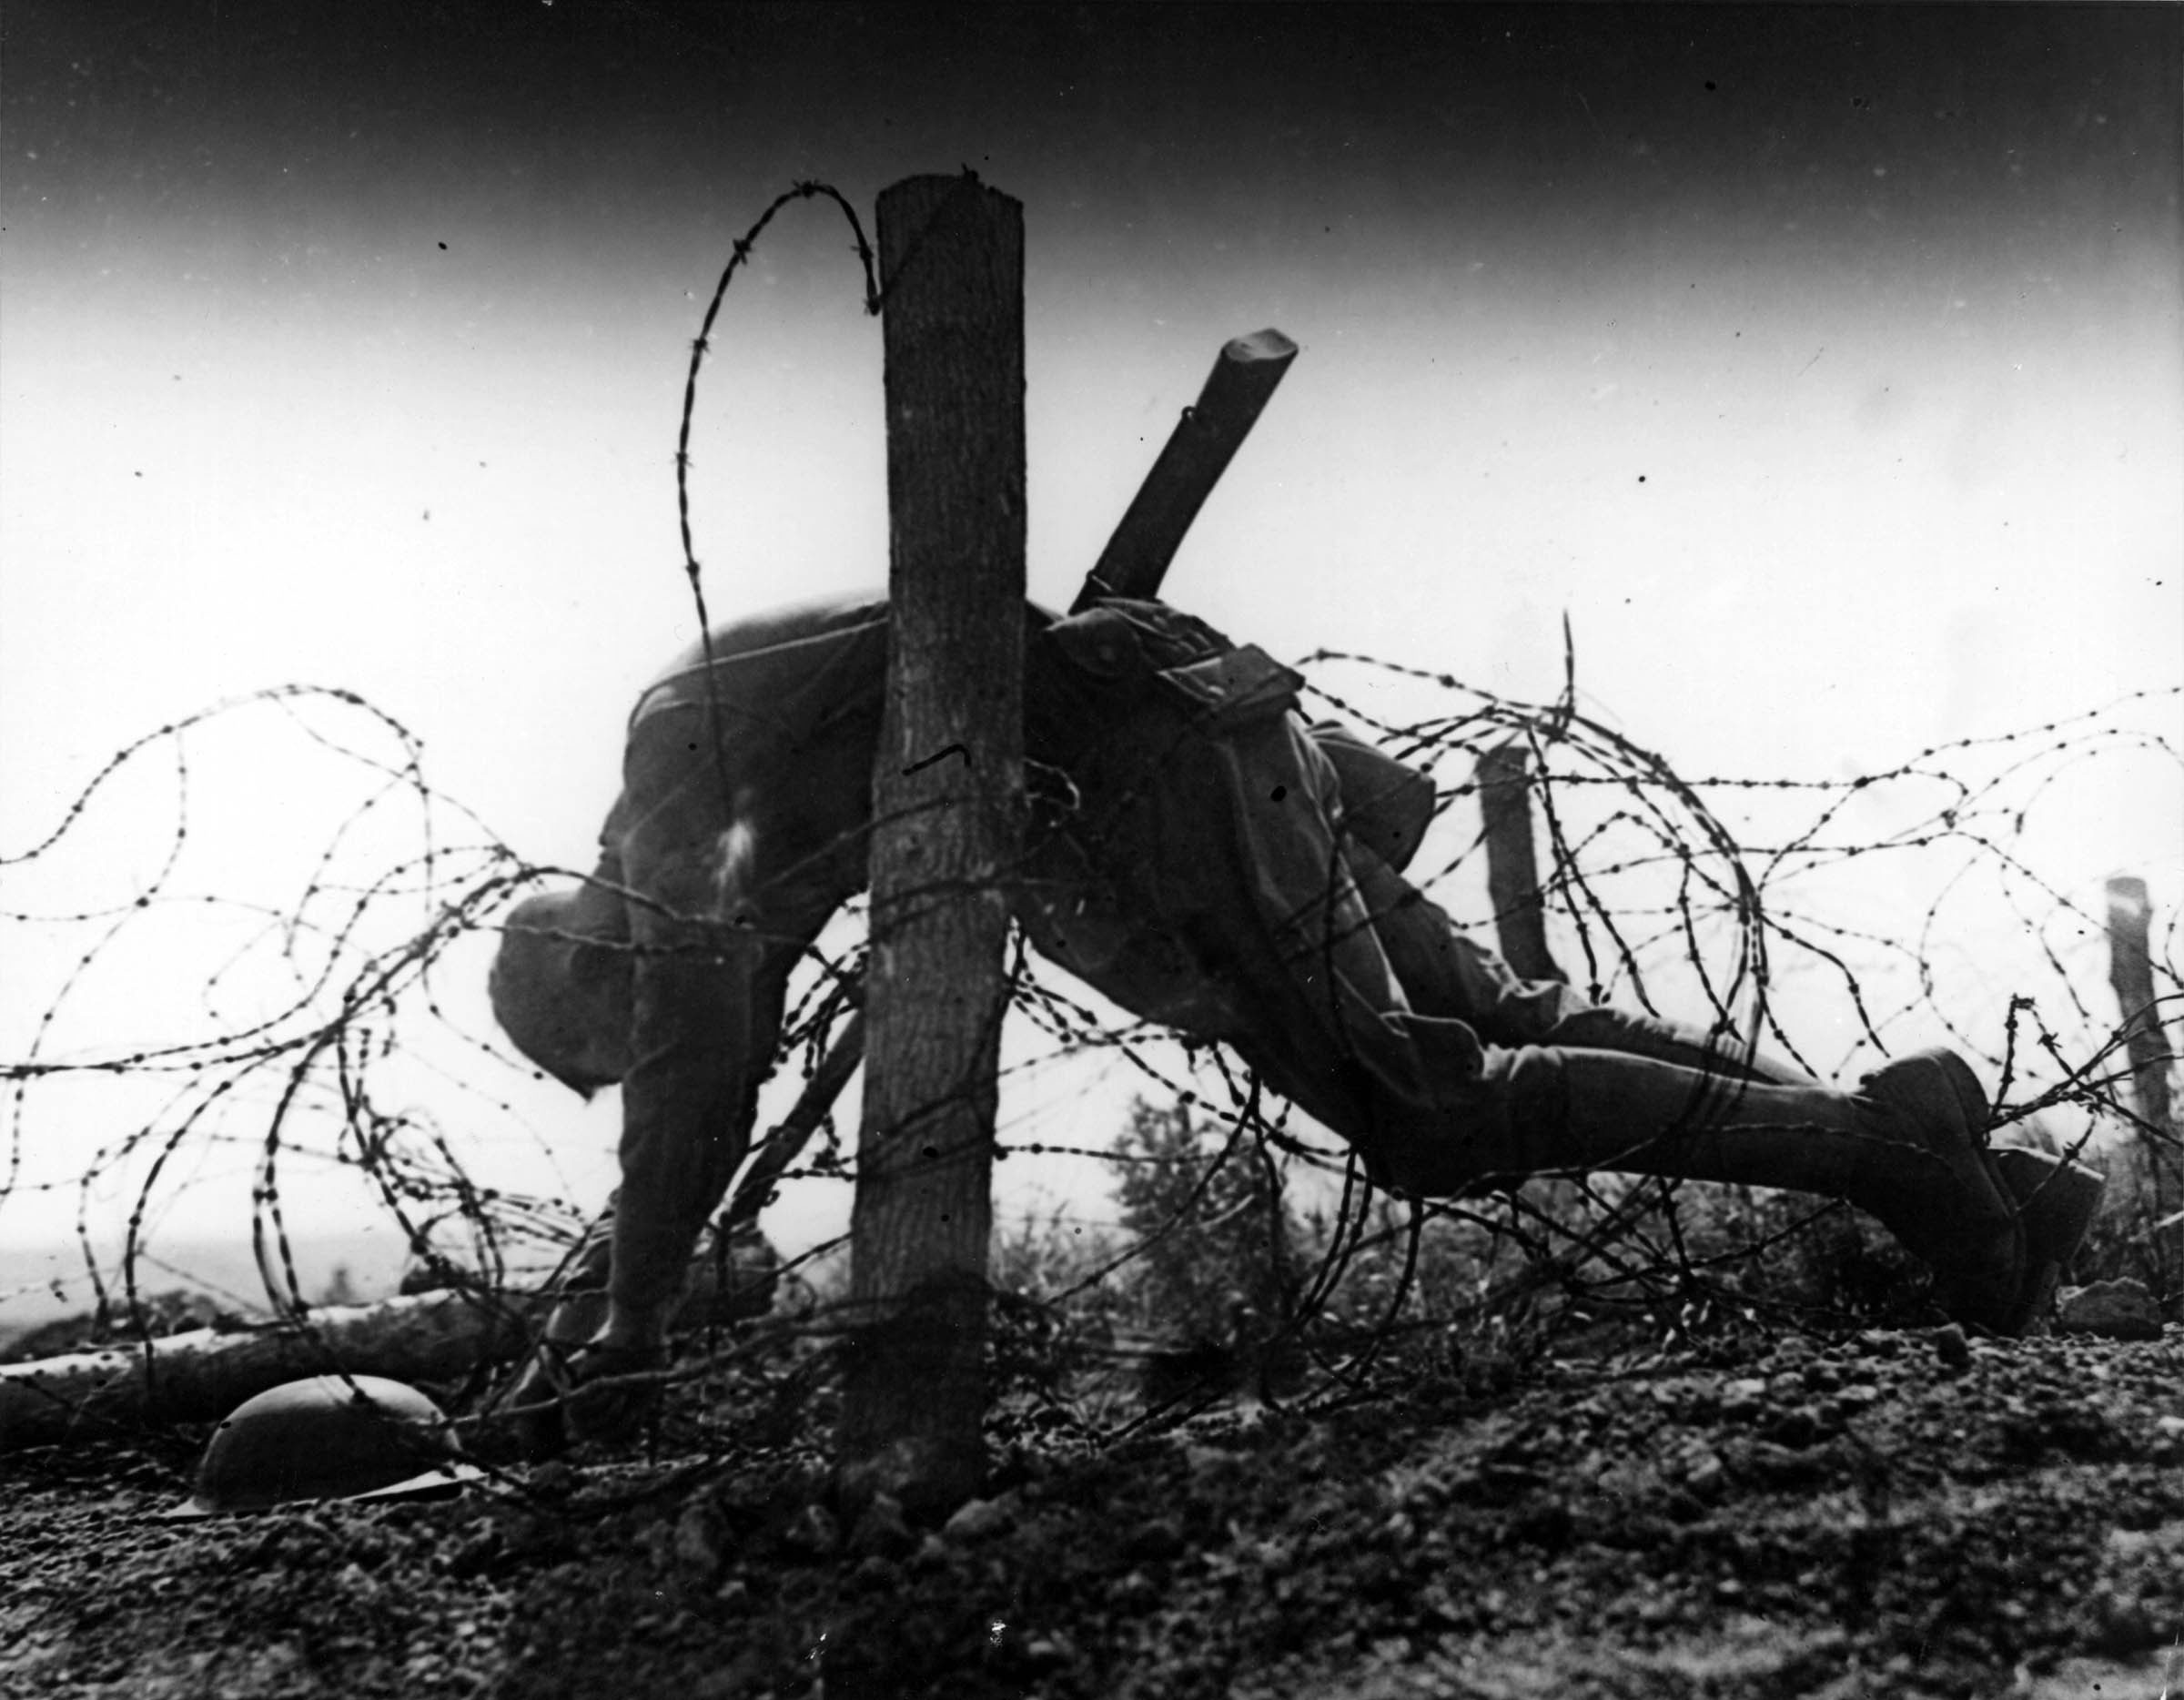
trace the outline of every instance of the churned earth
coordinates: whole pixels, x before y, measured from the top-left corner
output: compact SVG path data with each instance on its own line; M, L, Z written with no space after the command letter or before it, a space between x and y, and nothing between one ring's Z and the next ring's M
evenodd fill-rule
M914 1528L885 1500L846 1521L825 1500L815 1451L760 1412L748 1426L776 1442L760 1450L666 1422L651 1452L511 1470L454 1502L329 1505L187 1523L157 1518L182 1496L197 1433L47 1449L0 1460L0 1693L30 1700L89 1697L366 1695L1013 1696L1619 1696L2184 1695L2184 1327L2154 1341L1968 1341L1955 1329L1792 1338L1401 1380L1319 1414L1235 1404L1100 1449L1056 1412L1000 1433L991 1492L935 1529Z

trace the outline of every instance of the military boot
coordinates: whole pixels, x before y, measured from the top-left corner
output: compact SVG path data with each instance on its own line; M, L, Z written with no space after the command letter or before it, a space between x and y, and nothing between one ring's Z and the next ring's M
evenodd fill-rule
M1616 1052L1558 1049L1527 1053L1512 1081L1507 1166L1514 1173L1548 1173L1603 1169L1810 1192L1842 1199L1874 1216L1934 1271L1936 1300L1955 1320L2006 1335L2024 1332L2043 1312L2064 1262L2082 1240L2105 1182L2086 1166L2026 1149L1993 1150L1987 1146L1987 1100L1969 1066L1946 1049L1904 1057L1865 1077L1856 1092L1753 1082Z

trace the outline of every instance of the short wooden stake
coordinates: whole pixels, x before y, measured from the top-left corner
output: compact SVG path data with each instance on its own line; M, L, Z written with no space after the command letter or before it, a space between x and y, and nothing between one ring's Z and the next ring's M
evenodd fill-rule
M1022 807L1022 662L1026 555L1022 207L969 176L907 178L878 198L891 548L891 642L887 705L875 768L871 949L864 987L868 1052L852 1233L850 1344L835 1452L845 1498L886 1492L910 1507L942 1510L976 1493L983 1475L984 1353L997 1042L1008 1002L1004 959L1010 910L1001 882L1016 857Z
M1477 764L1487 861L1489 893L1494 911L1501 954L1522 979L1566 982L1568 977L1552 958L1547 944L1532 825L1528 753L1523 744L1512 742L1489 749Z

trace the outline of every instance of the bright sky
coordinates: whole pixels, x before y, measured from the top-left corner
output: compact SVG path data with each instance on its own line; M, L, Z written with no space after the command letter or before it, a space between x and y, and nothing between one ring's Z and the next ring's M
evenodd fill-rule
M471 35L391 34L367 11L175 7L139 30L28 4L15 8L0 177L0 855L38 842L118 746L212 702L295 681L355 691L425 740L430 780L529 858L582 865L615 786L620 724L634 690L689 637L671 463L689 341L733 238L791 180L824 177L863 208L896 177L969 164L1026 207L1032 593L1066 602L1224 339L1273 324L1304 352L1174 568L1174 600L1284 656L1325 645L1405 661L1526 700L1555 696L1568 614L1585 705L1687 772L1836 779L2184 680L2184 304L2178 207L2179 16L2169 9L1255 11L984 14L976 43L842 10L756 20L730 40L664 9L498 17ZM885 578L879 349L838 213L813 203L784 214L730 297L699 397L694 522L717 615ZM359 797L355 771L258 708L204 743L188 781L195 888L276 906ZM2122 758L2077 780L2048 876L2071 893L2135 870L2174 908L2184 815L2174 764ZM85 820L63 855L0 873L0 909L126 904L157 864L172 818L171 758ZM177 923L77 994L47 1046L107 1054L168 1036L225 950ZM25 1172L50 1180L131 1119L104 1080L38 1090L24 1120ZM55 946L12 922L0 1057L21 1058L87 936ZM498 1078L582 1190L602 1187L612 1116ZM64 1232L75 1202L25 1193L0 1205L0 1241ZM350 845L350 874L415 850L413 822ZM451 967L441 994L452 1019L483 1033L482 997ZM1101 1126L1038 1109L1044 1137L1107 1138Z

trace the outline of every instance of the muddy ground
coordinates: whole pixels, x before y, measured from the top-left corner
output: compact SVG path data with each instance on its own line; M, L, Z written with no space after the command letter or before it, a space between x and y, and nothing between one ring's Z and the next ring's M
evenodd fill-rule
M1305 1412L1233 1400L1166 1430L1097 1446L1062 1410L1014 1409L998 1425L991 1493L934 1531L875 1512L843 1528L792 1406L751 1392L662 1422L649 1449L507 1472L455 1502L334 1505L189 1523L157 1517L183 1495L199 1432L85 1443L0 1459L0 1692L11 1696L585 1695L794 1696L1273 1696L2124 1695L2184 1695L2184 1327L2153 1341L1967 1340L1953 1329L1751 1340L1692 1350L1393 1374L1347 1408Z

